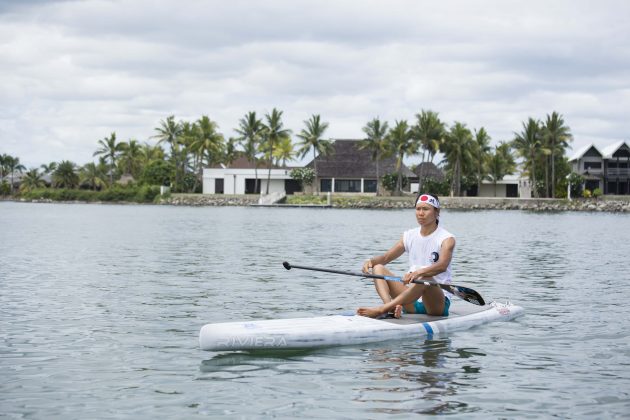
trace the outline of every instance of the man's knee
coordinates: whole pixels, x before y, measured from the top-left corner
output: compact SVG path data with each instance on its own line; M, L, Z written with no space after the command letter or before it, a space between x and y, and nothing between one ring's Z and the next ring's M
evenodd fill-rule
M373 270L373 274L381 275L385 274L386 270L385 266L381 264L376 264L378 265L373 266L372 272Z

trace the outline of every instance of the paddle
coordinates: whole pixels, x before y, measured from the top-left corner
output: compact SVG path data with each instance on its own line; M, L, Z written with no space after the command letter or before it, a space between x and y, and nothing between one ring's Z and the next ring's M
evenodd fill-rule
M485 301L480 294L471 288L449 284L443 284L431 281L417 279L412 281L413 283L437 286L468 302L478 305L483 306L485 305ZM403 278L399 277L387 276L364 273L342 271L329 269L292 265L285 261L282 265L288 270L294 268L308 270L363 277L364 278L368 278L383 279L387 281L403 282Z

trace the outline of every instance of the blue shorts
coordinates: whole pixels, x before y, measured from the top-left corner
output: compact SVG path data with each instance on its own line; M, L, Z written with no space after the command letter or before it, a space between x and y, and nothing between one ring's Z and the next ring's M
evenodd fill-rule
M426 308L425 307L423 303L419 300L418 300L414 302L414 305L415 313L420 314L427 314ZM442 314L442 316L448 316L449 314L450 300L449 298L445 296L445 301L444 310Z

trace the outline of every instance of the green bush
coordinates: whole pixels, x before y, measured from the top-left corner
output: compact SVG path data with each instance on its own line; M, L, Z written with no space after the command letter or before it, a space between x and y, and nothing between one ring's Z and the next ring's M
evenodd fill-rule
M156 160L149 163L144 169L141 175L140 179L142 183L150 185L162 185L169 186L174 178L175 168L172 163L160 160Z
M21 197L30 200L35 200L42 199L56 201L73 201L92 202L96 201L111 202L131 202L146 203L153 202L160 192L159 186L146 186L127 186L129 187L116 186L112 188L100 191L73 189L56 189L52 188L46 189L36 189L22 194Z
M428 178L423 181L422 186L422 193L426 192L436 194L440 196L448 196L450 193L450 186L448 181L439 181L432 178Z
M10 186L8 182L4 181L2 181L2 183L0 185L0 195L5 196L10 194Z
M596 198L599 198L602 194L603 196L603 191L599 188L595 188L592 193L592 196Z
M582 192L582 196L585 198L590 198L591 196L591 191L587 189L584 189Z
M580 175L576 173L570 173L568 181L570 184L571 196L574 197L578 197L582 196L582 190L584 182L584 178Z
M310 185L313 183L315 176L313 169L307 167L303 168L296 168L291 171L291 177L295 180L299 182L302 187L306 185Z
M327 195L321 195L317 196L313 195L290 195L286 197L286 203L295 205L304 204L327 204Z
M382 183L384 188L393 193L396 189L398 173L393 173L387 174L382 177ZM403 175L402 178L402 187L403 189L408 185L409 181L407 177Z

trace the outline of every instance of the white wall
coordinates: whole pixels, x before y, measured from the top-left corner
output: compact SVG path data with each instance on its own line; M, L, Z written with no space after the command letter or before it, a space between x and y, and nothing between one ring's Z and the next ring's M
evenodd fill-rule
M479 191L478 196L483 197L495 197L494 185L490 184L482 183ZM506 198L506 184L496 184L496 197Z
M245 183L246 179L255 179L256 174L254 169L222 168L214 168L210 169L204 169L203 174L203 194L215 194L215 179L224 179L224 194L245 194ZM290 173L290 169L272 169L269 192L285 192L285 179L291 179ZM268 171L263 169L258 169L258 178L261 184L261 192L266 192L266 188Z
M284 179L273 179L273 177L270 181L269 188L269 193L274 193L276 192L281 193L285 193L285 183ZM267 183L267 178L262 179L261 188L261 193L266 193Z

